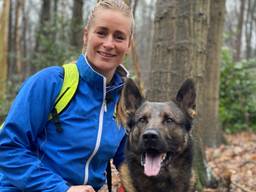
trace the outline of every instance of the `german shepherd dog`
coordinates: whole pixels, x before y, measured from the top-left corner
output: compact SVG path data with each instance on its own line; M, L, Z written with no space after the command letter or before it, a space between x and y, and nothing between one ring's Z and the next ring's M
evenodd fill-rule
M123 91L123 103L126 116L127 137L126 154L126 161L120 170L122 184L126 192L186 192L191 191L192 159L192 139L190 133L192 125L192 120L195 113L195 105L196 93L193 81L189 79L185 81L177 93L176 98L168 102L152 102L148 101L143 97L135 84L131 79L127 79Z

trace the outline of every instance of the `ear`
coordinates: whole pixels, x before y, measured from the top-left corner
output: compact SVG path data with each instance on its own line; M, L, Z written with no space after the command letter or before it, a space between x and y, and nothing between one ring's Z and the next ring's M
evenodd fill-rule
M178 92L176 96L176 101L182 109L184 109L191 118L195 118L194 117L196 114L195 110L196 102L196 92L194 83L192 79L187 79L182 85Z
M122 94L124 101L124 106L128 115L132 113L136 113L134 112L141 106L145 99L144 98L141 93L139 89L133 80L129 78L127 78L124 85L123 90L123 94Z

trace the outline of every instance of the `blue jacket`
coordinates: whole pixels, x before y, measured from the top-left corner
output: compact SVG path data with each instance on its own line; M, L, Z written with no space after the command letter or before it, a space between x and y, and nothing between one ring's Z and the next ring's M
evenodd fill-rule
M124 158L123 152L125 140L125 133L124 128L120 127L116 122L114 114L115 107L118 101L123 81L120 74L126 75L126 71L121 66L117 69L110 86L106 87L106 79L101 75L92 69L85 56L81 55L78 60L77 64L80 76L79 80L79 84L75 95L67 107L60 115L60 121L64 132L58 133L52 120L48 121L48 115L53 109L55 100L60 91L63 81L63 68L56 66L47 68L37 73L26 80L19 92L11 108L0 132L0 191L33 191L62 192L67 190L70 185L77 185L88 184L93 186L97 191L105 182L105 172L108 160L114 157L114 164L118 167Z

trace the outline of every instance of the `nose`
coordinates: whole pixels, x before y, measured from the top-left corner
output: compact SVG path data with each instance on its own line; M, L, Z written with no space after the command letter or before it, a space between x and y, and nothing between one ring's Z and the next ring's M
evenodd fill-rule
M156 143L159 139L159 133L154 129L149 129L147 130L143 133L142 138L145 144L147 144L152 143L150 144Z
M114 48L114 42L112 36L107 36L104 40L103 44L104 48L109 48L107 49Z

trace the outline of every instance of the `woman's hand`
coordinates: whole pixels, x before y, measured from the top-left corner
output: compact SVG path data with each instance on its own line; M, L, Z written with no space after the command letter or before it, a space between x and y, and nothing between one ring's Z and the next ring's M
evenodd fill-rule
M67 192L95 192L95 190L91 187L93 186L87 185L79 185L77 186L71 186L68 190Z

